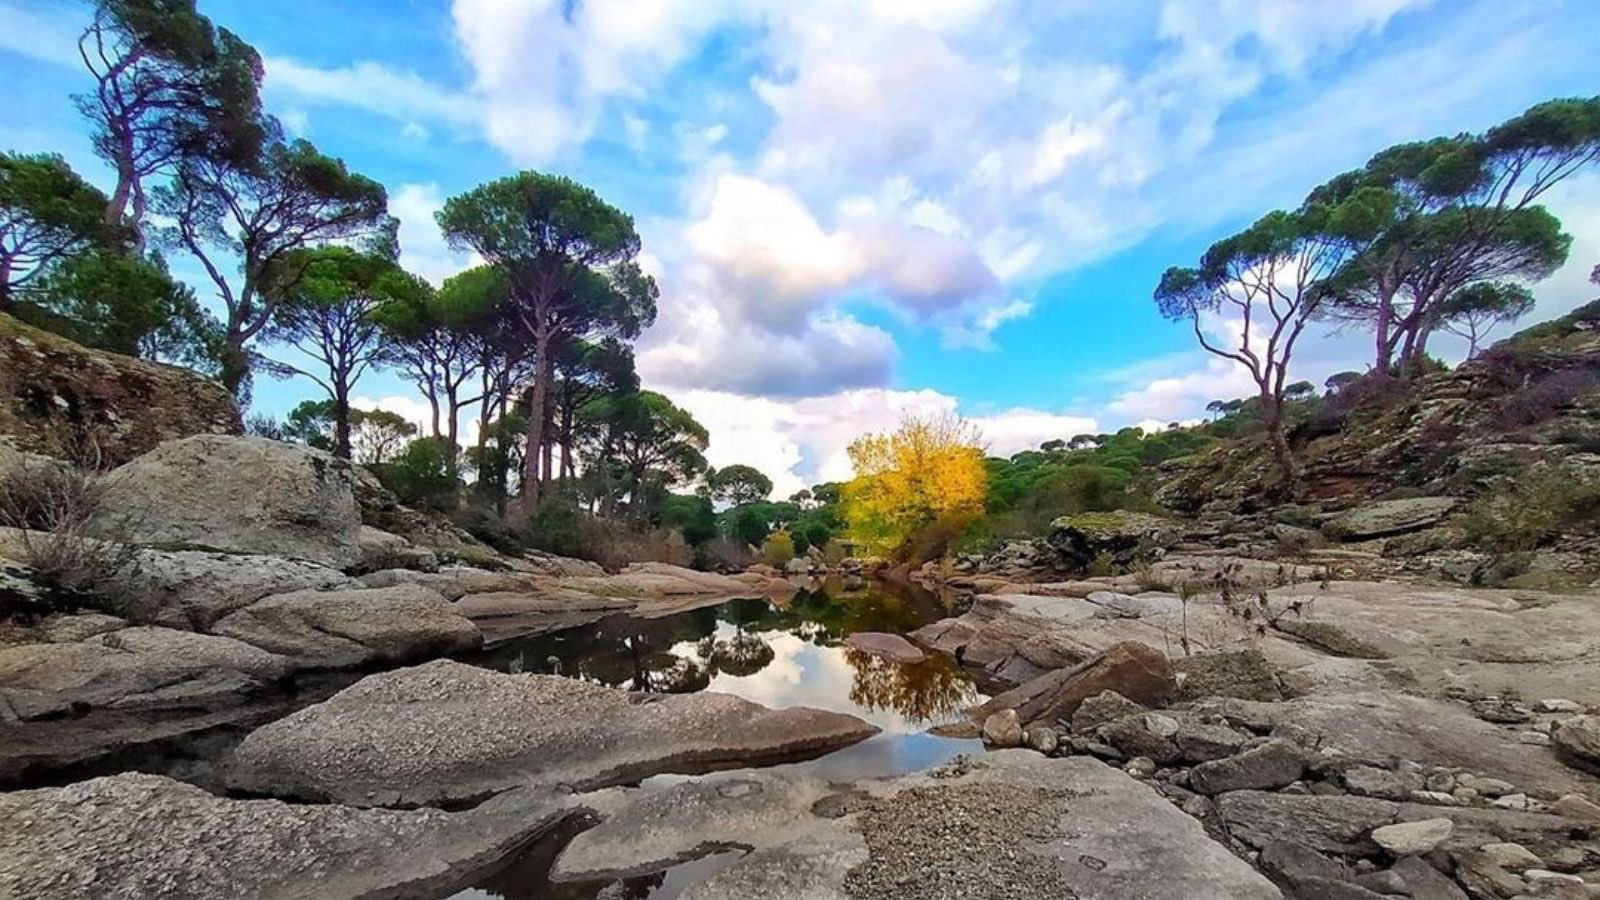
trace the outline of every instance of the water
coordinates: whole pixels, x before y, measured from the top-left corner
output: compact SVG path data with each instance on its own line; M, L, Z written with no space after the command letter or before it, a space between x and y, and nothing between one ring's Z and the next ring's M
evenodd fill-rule
M719 691L776 708L806 706L852 714L883 729L871 739L814 760L767 769L841 781L897 775L934 767L959 754L977 751L980 742L929 735L933 726L965 722L963 711L985 699L953 659L935 654L916 664L895 663L842 646L848 634L869 631L905 634L921 626L960 613L956 600L912 587L857 581L853 584L834 580L785 601L737 600L649 620L619 614L591 624L504 643L478 661L501 671L554 673L633 690L660 692ZM580 900L601 896L606 884L551 884L547 870L571 833L547 839L477 887L459 894L458 900L535 897ZM738 852L720 853L612 887L604 896L637 900L671 900L688 886L737 861ZM684 776L665 775L647 780L642 787L653 789L681 781Z

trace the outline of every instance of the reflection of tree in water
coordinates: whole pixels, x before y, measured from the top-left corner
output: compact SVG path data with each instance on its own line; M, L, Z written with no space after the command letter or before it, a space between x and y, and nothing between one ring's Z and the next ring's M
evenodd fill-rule
M715 640L709 637L702 640L697 648L699 655L718 671L736 677L747 677L759 672L775 659L775 651L762 637L740 631L732 638L724 640Z
M658 692L690 692L706 688L712 673L694 660L670 653L671 648L682 643L693 643L714 633L718 620L716 608L705 608L658 619L636 619L624 616L608 618L594 624L513 642L493 653L490 663L501 670L511 670L521 659L523 670L555 674L636 690Z
M976 690L954 660L942 655L931 655L919 663L900 663L844 646L844 657L854 672L848 699L857 705L874 710L893 710L915 725L947 720L978 701Z

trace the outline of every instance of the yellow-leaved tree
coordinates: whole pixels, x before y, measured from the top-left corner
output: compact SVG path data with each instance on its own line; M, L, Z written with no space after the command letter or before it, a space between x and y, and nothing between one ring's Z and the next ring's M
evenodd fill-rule
M843 511L850 537L870 551L904 559L916 556L926 559L943 553L949 542L970 522L983 513L987 487L987 471L976 427L952 414L923 417L907 416L895 432L864 435L849 446L848 453L856 475L842 490Z

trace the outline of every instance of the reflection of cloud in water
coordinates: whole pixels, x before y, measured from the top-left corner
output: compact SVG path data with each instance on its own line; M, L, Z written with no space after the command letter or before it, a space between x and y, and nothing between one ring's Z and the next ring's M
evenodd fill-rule
M858 674L842 647L820 647L788 633L770 632L762 635L774 653L773 661L754 674L741 676L719 673L713 677L707 689L732 694L774 708L805 706L853 714L881 728L888 734L911 734L923 731L930 725L953 718L967 702L977 702L977 694L961 679L953 689L961 701L935 704L939 708L930 720L911 719L892 707L920 708L920 704L883 696L873 696L868 707L852 700L853 689L858 685ZM695 654L695 644L674 646L673 653ZM723 627L719 624L718 639L723 638ZM735 632L732 626L727 626L729 637Z

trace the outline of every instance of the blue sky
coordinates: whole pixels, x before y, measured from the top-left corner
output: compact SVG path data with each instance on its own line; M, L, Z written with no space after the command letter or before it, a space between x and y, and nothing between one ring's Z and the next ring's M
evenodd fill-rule
M471 262L444 247L430 216L446 196L523 167L569 173L636 217L662 294L660 319L639 344L641 375L711 427L713 463L750 462L775 475L780 493L846 472L843 448L859 432L891 426L902 413L953 409L976 420L998 453L1089 430L1194 417L1210 398L1245 394L1243 375L1202 354L1185 328L1159 320L1149 296L1163 268L1192 262L1208 244L1394 142L1487 127L1545 98L1597 93L1591 38L1600 31L1600 5L1579 0L1513 4L1464 0L1174 0L1116 3L997 0L487 0L201 1L201 10L255 45L267 60L266 103L292 130L388 186L407 264L436 282ZM73 45L87 8L64 0L0 0L1 146L29 152L55 149L91 178L106 181L68 97L86 86ZM1539 288L1536 320L1565 312L1590 295L1584 276L1600 258L1600 175L1567 183L1549 202L1576 238L1571 264ZM1365 335L1320 333L1307 338L1296 374L1314 380L1364 362ZM367 401L416 415L422 404L403 381L382 372L360 386ZM279 414L315 390L304 382L263 382L257 406Z

